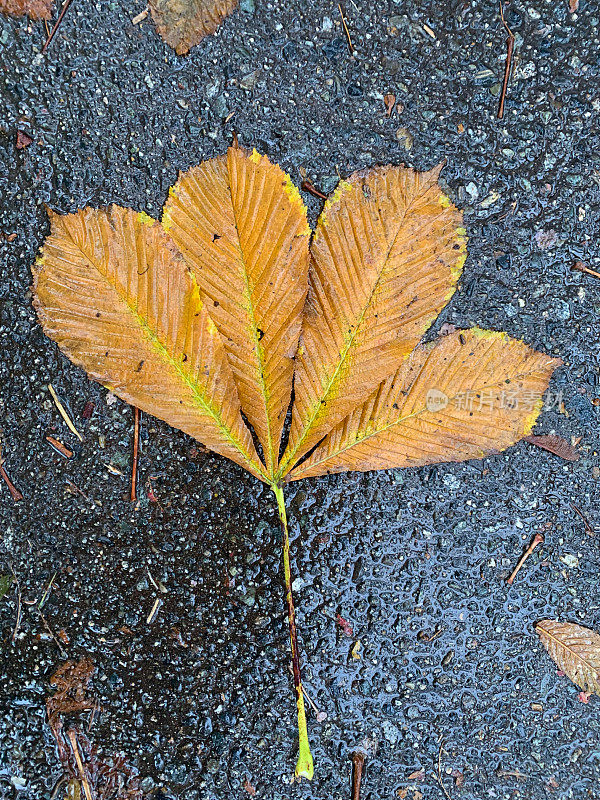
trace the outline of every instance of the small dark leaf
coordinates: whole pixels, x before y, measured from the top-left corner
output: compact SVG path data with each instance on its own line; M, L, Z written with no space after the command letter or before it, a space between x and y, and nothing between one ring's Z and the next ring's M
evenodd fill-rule
M557 435L530 435L524 437L527 442L548 451L557 456L569 461L575 461L579 460L580 456L579 452L562 437Z

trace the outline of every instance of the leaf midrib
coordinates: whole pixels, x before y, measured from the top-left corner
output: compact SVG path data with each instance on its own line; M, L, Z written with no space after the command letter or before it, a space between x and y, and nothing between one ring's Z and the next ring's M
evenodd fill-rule
M256 318L256 313L252 299L246 257L241 242L237 211L234 201L231 183L231 176L229 162L227 157L227 172L228 178L227 187L230 195L233 218L237 239L237 246L242 267L244 286L244 292L247 302L251 326L251 334L255 347L256 356L258 364L259 383L261 388L261 394L263 399L266 424L267 444L264 455L268 471L272 475L275 462L275 456L273 452L273 439L271 421L269 411L269 405L270 393L268 392L264 373L264 365L262 348L258 336L258 328Z

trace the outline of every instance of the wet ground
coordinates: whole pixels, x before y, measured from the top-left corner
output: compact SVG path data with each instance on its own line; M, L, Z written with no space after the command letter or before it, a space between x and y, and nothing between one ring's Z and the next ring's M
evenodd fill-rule
M600 628L598 535L590 535L572 505L599 527L598 397L600 281L569 269L577 258L598 269L600 176L598 64L600 9L593 0L580 0L579 13L569 13L565 0L513 4L506 17L516 36L515 65L502 122L496 116L507 42L495 2L348 1L344 6L356 53L350 57L336 3L251 0L187 57L178 57L160 41L150 21L132 24L144 2L73 2L47 55L39 55L46 34L41 23L0 19L0 409L6 467L25 499L15 504L3 485L0 492L1 569L19 580L0 602L0 707L0 797L49 799L62 771L44 712L50 677L68 658L92 657L96 665L92 691L103 707L89 734L107 757L121 751L138 772L146 795L193 800L235 797L349 799L350 752L360 745L369 749L363 799L594 798L600 794L600 700L580 703L576 688L554 668L531 629L537 618L554 617ZM446 159L443 177L455 202L464 209L471 249L459 290L439 321L501 329L565 361L550 387L561 402L541 417L537 431L580 438L580 461L570 464L525 443L484 462L307 481L289 488L298 613L308 692L328 719L308 722L317 771L313 785L291 785L296 741L275 507L269 492L235 466L200 450L190 439L147 417L143 421L139 508L127 501L132 435L132 410L89 381L43 336L30 303L30 266L48 228L44 204L63 211L115 201L157 215L177 171L225 149L236 129L242 143L263 150L299 180L301 166L323 191L357 168L392 161L426 169ZM511 588L503 583L533 533L547 535ZM68 432L49 396L51 381L83 434L83 444ZM45 434L55 434L76 453L68 463L47 446ZM396 110L386 117L382 96L396 94ZM25 149L15 148L18 129L33 138ZM352 639L335 622L336 612L352 624ZM358 638L362 644L360 661L349 653ZM313 219L320 203L307 196Z

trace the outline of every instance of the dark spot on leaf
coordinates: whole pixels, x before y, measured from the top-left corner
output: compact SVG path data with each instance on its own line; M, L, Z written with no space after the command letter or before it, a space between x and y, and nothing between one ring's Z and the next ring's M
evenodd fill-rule
M264 331L262 329L258 328L257 329L257 334L258 342L259 340L260 342L264 335Z
M212 237L212 242L214 242L222 237L219 234L215 233L214 233Z
M140 372L142 368L144 363L145 363L144 360L141 360L136 368L136 372Z

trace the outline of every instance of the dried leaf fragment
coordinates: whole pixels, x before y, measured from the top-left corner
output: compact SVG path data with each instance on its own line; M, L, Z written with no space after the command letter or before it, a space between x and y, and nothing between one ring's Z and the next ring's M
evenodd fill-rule
M281 466L282 475L353 409L363 402L384 378L395 372L452 296L466 257L466 237L461 214L438 187L439 168L420 174L409 168L391 166L358 172L342 183L324 206L312 241L310 283L295 374L295 399L289 443Z
M240 148L230 148L226 155L207 161L183 174L172 188L164 209L163 224L192 270L213 320L222 336L244 411L260 439L269 473L274 474L278 462L281 436L291 396L294 364L308 284L308 250L310 231L306 216L306 209L297 189L282 169L254 151L250 153Z
M149 0L150 10L158 31L163 40L180 55L185 54L206 36L214 32L225 18L237 8L239 0Z
M566 440L562 437L557 435L549 434L547 435L530 435L524 438L526 441L555 455L568 461L575 461L579 460L580 456L579 452Z
M50 20L53 0L0 0L0 13L17 17L26 15L33 20Z
M381 383L364 404L360 405L330 433L309 458L290 473L289 480L351 470L361 471L425 465L439 462L460 461L482 457L507 448L529 433L542 408L542 399L553 370L560 362L534 350L502 333L472 329L449 334L428 345L418 347L393 375Z
M218 333L201 300L195 280L159 223L131 210L113 206L107 210L86 209L70 215L51 214L52 229L34 269L35 305L45 331L75 363L127 402L173 425L261 477L263 472L249 432L242 419L234 380Z
M535 629L549 654L560 670L570 678L583 692L600 694L600 635L591 629L577 624L552 620L542 620L536 624Z

